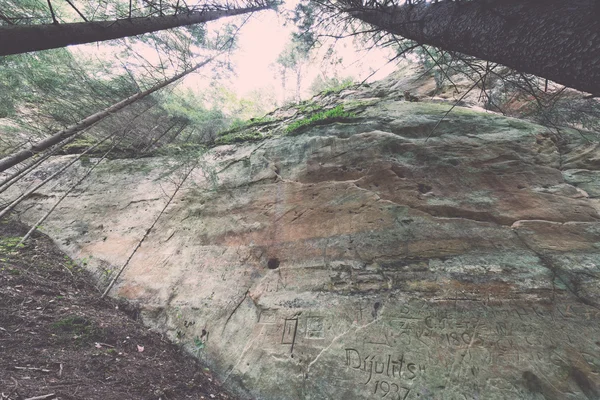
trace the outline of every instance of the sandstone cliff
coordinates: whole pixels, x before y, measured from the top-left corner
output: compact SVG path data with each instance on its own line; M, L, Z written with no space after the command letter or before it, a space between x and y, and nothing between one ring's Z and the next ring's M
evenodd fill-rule
M212 366L227 384L242 395L262 399L599 399L600 391L600 145L579 132L564 130L560 137L533 123L457 107L431 132L450 106L425 102L405 102L402 95L408 84L387 80L366 88L352 88L277 112L247 128L246 136L264 140L221 145L208 152L150 233L111 293L140 303L146 323L182 343ZM187 166L169 174L181 162L165 157L134 160L114 160L102 164L78 191L64 201L43 228L62 248L94 269L101 280L108 278L125 262L166 202ZM33 224L86 168L80 165L20 207L20 219ZM343 105L344 117L314 121L293 131L288 127L317 111ZM55 159L50 170L64 164L68 157Z

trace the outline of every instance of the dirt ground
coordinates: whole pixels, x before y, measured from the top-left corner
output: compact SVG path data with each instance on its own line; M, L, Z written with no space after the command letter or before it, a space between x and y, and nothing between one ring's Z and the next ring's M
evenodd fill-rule
M57 249L48 236L38 233L22 248L15 247L28 228L18 222L2 220L0 224L0 400L51 399L120 399L124 400L133 399L235 399L233 395L226 392L209 370L158 334L148 330L136 319L137 311L127 303L100 299L100 294L84 271Z

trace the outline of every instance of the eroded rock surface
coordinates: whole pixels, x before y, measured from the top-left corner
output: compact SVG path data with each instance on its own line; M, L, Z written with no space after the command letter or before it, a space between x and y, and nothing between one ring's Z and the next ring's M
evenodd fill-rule
M145 321L193 350L239 393L261 399L548 399L600 399L600 185L600 147L575 133L556 137L541 126L458 107L430 134L449 106L400 101L376 85L368 90L347 91L335 98L358 116L353 121L315 126L301 134L214 148L193 173L127 267L112 293L136 301L143 307ZM166 202L181 174L163 176L174 162L164 159L114 160L102 165L76 194L67 197L44 228L66 251L85 261L106 279L124 263ZM82 165L20 208L22 219L33 224L84 170ZM67 161L56 158L54 168Z

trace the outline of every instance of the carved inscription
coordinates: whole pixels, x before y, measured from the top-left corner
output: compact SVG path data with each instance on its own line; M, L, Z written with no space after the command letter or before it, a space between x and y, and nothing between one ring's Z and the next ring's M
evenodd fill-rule
M388 398L394 400L405 400L409 396L411 389L398 385L394 382L390 383L386 381L375 381L375 388L373 394L381 396L381 398Z
M306 339L324 339L324 324L323 317L317 316L311 316L307 317L306 324Z
M362 353L358 350L354 348L345 348L345 366L350 369L359 372L364 380L361 384L372 386L372 393L383 398L388 398L394 400L403 400L407 398L411 389L402 384L408 382L412 381L425 372L425 366L410 361L406 359L404 354L378 354Z
M478 399L486 383L504 369L518 371L533 366L546 374L545 379L552 380L556 371L572 370L583 362L591 376L598 373L598 366L600 342L588 340L598 334L599 328L593 322L599 311L575 304L562 304L558 307L543 305L504 304L492 305L471 302L461 308L460 303L406 307L390 310L364 329L359 329L353 339L342 348L342 362L347 374L353 375L363 394L375 398L406 400L428 395L427 383L431 377L444 377L443 384L452 389L455 395ZM305 338L321 338L322 317L307 317ZM564 383L555 393L567 393L570 385L580 385L575 378L561 378ZM522 381L513 382L511 377L508 381L517 390L522 390ZM501 390L488 385L487 390Z
M290 319L285 319L284 323L284 327L281 344L289 344L293 345L295 341L298 322L298 318L288 318Z
M262 310L260 314L258 323L261 324L276 324L277 310L267 309L266 310Z
M408 362L405 358L404 354L399 355L386 354L388 355L361 354L357 349L351 348L345 348L345 365L348 367L358 371L361 371L366 378L365 385L370 383L373 378L385 378L401 380L411 380L416 379L417 375L425 371L425 367L412 362Z

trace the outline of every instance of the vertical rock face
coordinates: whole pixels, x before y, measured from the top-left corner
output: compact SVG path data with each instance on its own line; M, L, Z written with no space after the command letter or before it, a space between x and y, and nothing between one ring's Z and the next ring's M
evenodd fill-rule
M141 304L146 322L187 346L213 367L229 385L244 395L272 400L313 399L600 399L600 262L599 187L600 147L573 133L557 138L538 125L457 107L426 140L448 106L373 98L373 92L353 92L338 100L358 118L307 128L302 135L275 137L259 142L213 148L156 225L112 291ZM68 199L49 221L45 230L72 255L86 259L100 274L111 275L126 259L164 205L177 180L176 174L162 179L169 163L166 159L110 161L100 168L83 191ZM75 170L52 191L44 192L22 208L21 217L32 224L75 177Z

